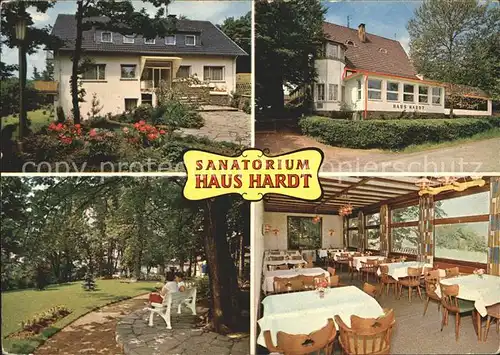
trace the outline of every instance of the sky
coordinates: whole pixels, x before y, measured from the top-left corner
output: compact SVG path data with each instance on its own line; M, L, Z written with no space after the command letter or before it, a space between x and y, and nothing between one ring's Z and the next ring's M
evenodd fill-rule
M421 5L421 1L366 1L353 0L349 1L337 1L325 2L324 5L327 9L326 17L326 21L347 27L347 19L349 15L350 28L356 28L361 23L366 24L366 31L370 33L399 41L408 54L409 50L409 35L406 28L408 22L414 15L414 11Z
M169 14L184 15L193 20L208 20L215 24L219 24L229 17L240 17L251 11L252 5L252 1L189 1L175 0L169 7ZM45 14L28 10L32 15L35 27L44 27L48 25L52 26L58 14L74 14L76 10L76 2L68 0L59 0L54 7L48 10ZM35 65L41 71L45 68L45 51L40 51L28 57L28 78L31 78ZM18 64L18 52L16 48L12 49L6 47L2 47L2 61L8 64ZM139 9L145 7L152 16L156 13L154 6L138 1L133 1L135 7Z

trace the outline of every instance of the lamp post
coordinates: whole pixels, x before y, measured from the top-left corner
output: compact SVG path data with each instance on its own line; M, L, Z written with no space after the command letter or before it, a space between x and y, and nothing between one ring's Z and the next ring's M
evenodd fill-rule
M22 139L24 138L25 130L27 126L27 122L25 104L25 91L26 69L26 64L25 43L27 22L24 17L19 17L17 21L15 26L16 32L16 38L19 42L18 46L19 52L19 86L20 90L19 95L19 144L22 148Z

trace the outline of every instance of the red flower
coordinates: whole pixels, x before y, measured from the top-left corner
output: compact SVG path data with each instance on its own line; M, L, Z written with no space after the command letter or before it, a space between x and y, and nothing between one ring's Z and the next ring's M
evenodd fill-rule
M135 129L139 128L140 124L138 123L134 123L134 128L137 128Z
M162 129L158 132L163 135L164 134L166 134L166 131Z
M97 134L96 130L95 129L91 129L89 133L90 138L91 137L95 137Z
M147 135L147 139L150 141L152 141L158 138L158 136L152 133L151 133Z
M139 123L139 125L144 125L147 123L143 120L141 120L137 123Z
M81 124L76 124L73 126L77 129L80 129L81 128Z

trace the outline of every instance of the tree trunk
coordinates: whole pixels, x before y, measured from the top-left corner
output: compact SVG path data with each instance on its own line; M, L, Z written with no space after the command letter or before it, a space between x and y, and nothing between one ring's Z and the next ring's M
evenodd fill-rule
M210 281L211 298L212 308L211 321L215 331L219 333L227 333L228 331L237 329L240 316L240 309L238 299L238 284L236 270L231 257L226 235L227 229L227 212L230 206L227 196L222 196L205 202L204 211L205 236L204 241Z
M73 53L72 64L71 87L71 91L73 111L73 119L75 124L80 124L79 96L78 93L78 83L79 65L81 57L82 45L83 30L82 26L83 20L83 0L77 0L76 24L76 34L75 47Z

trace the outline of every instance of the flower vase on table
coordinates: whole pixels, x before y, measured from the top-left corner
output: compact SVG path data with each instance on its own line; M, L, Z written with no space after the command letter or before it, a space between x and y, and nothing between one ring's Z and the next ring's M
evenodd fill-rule
M328 286L328 282L326 280L322 280L316 283L316 289L318 292L320 298L323 299L325 295L325 292Z
M483 269L476 269L472 272L476 275L481 279L485 278L484 277L485 270Z

